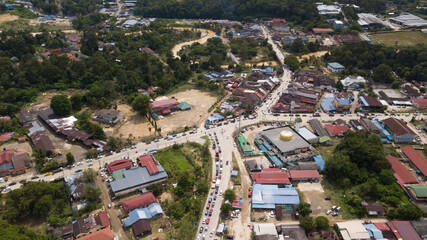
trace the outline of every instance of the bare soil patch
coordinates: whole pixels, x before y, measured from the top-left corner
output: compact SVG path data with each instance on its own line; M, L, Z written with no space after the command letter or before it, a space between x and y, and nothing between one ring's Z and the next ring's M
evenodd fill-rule
M143 137L150 135L149 128L150 127L152 128L151 124L149 123L147 119L136 112L132 110L132 107L126 104L118 105L117 110L121 111L122 117L121 121L115 126L111 128L105 128L104 130L108 137L109 136L122 137L127 138L131 135L133 140L139 140Z
M14 21L18 19L19 17L15 15L7 14L0 14L0 24L6 22Z

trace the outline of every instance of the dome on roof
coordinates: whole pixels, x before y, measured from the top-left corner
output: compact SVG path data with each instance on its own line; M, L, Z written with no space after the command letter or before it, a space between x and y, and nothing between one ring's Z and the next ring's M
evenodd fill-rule
M281 132L280 135L280 139L284 141L288 141L292 140L293 134L292 132L288 130L285 130Z

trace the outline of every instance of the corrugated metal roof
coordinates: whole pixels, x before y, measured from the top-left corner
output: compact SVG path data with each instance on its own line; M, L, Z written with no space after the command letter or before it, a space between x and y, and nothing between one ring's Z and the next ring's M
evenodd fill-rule
M390 163L393 171L397 174L400 179L398 179L401 184L414 183L418 183L417 179L413 176L403 164L397 158L390 155L386 157Z

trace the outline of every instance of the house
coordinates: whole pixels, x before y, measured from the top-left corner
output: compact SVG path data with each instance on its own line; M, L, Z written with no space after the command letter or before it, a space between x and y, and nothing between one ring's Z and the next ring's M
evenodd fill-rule
M157 218L163 215L163 211L159 203L154 203L144 208L138 208L128 213L129 218L123 221L123 227L126 228L131 226L141 219L149 220L152 219Z
M399 183L399 184L404 185L402 184L418 183L418 181L409 171L400 161L399 159L390 155L389 155L386 157L389 162L390 162L392 170L393 170L395 178L396 178Z
M276 185L280 184L285 185L290 185L289 174L290 173L281 171L279 168L274 168L268 169L270 168L265 168L260 171L262 172L253 172L251 173L251 177L254 183L259 184L276 184Z
M291 180L296 182L307 181L311 181L309 182L315 181L315 182L319 181L320 177L320 175L318 171L316 170L290 170L289 172Z
M255 233L255 239L264 240L272 240L279 239L278 236L278 234L275 226L274 223L260 223L258 224L254 224L254 228L253 230Z
M306 127L302 127L298 129L295 130L298 132L299 136L300 135L308 142L312 144L314 144L318 143L319 139L320 138L316 135Z
M121 160L116 160L108 164L106 164L106 167L109 174L112 174L112 172L122 169L128 169L132 167L131 161L128 159L119 159Z
M337 41L344 44L349 43L355 43L360 42L362 41L360 37L357 35L338 35L335 37Z
M155 197L152 192L146 192L136 197L123 201L122 204L123 209L126 213L138 208L146 207L154 203L157 203L157 201Z
M93 118L94 120L102 122L111 123L109 124L114 123L114 124L120 121L121 116L121 112L117 110L107 109L101 109L96 112Z
M364 117L361 117L359 121L358 121L365 131L370 134L374 133L378 134L380 133L380 129L369 119Z
M360 101L363 108L368 109L377 109L382 107L383 106L379 100L374 97L368 96L360 96Z
M367 80L360 76L354 77L356 76L349 76L345 78L341 80L340 80L344 87L345 88L352 90L358 89L365 85Z
M55 228L52 233L53 238L56 239L60 238L61 239L72 239L73 233L73 226L72 224L68 224L63 226Z
M322 34L326 34L333 33L334 31L333 29L329 28L312 28L312 32L315 34L321 35Z
M425 98L421 99L412 99L412 102L414 106L420 109L426 109L427 107L427 99Z
M80 238L77 239L81 240L113 240L114 238L114 236L110 228L104 228L104 229L94 232L88 235L84 236Z
M336 62L331 62L333 63L328 63L327 65L327 69L334 73L338 73L343 71L346 68L340 64Z
M252 209L275 209L275 205L283 205L294 206L299 204L300 200L297 191L293 188L281 188L277 185L254 184L252 194Z
M349 111L352 103L351 99L347 98L342 98L334 97L333 104L338 112L340 112Z
M25 171L30 165L30 161L27 153L25 152L20 152L14 153L16 152L12 149L8 149L10 150L5 150L0 152L0 176L4 176L9 174L10 173L14 174L20 171Z
M336 223L338 230L341 234L344 240L370 240L370 237L368 232L361 222L356 220L357 221L353 221L341 222Z
M383 207L382 207L380 203L376 202L372 202L362 201L361 203L362 205L366 210L368 216L383 216L385 213L385 211Z
M408 187L408 192L412 199L417 200L415 201L426 202L427 200L427 186L425 185L412 185Z
M337 15L341 13L341 7L337 5L326 5L322 3L317 5L318 13L320 15Z
M388 118L382 121L382 124L383 122L385 128L391 133L393 138L395 142L402 143L406 143L413 142L413 140L416 134L402 121L400 119L392 118Z
M344 134L350 130L348 127L349 126L339 126L331 124L325 124L326 131L328 132L329 136L334 137L340 137L344 136Z
M153 56L157 54L151 49L147 47L143 47L145 48L139 48L139 51L143 52L141 53L146 53L151 56Z
M387 224L393 232L396 238L406 240L406 239L415 240L422 240L422 239L415 230L414 228L409 221L391 221L387 223Z
M140 236L146 235L151 233L152 229L150 224L148 220L144 219L140 219L142 220L139 220L135 223L132 226L132 231L135 237L136 238Z
M412 164L411 167L412 167L417 169L417 173L427 178L427 160L419 153L412 147L409 146L405 146L400 149L403 155L410 160Z
M416 221L411 221L412 226L413 226L416 231L423 239L427 239L427 220L420 220Z
M328 133L322 125L320 121L316 119L310 119L308 122L312 129L313 129L314 133L318 135L320 137L328 136ZM319 140L320 142L320 139Z

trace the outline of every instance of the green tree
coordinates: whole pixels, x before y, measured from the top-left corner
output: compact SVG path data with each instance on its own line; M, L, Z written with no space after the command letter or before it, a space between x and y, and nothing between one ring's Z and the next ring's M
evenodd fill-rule
M228 217L230 213L233 209L232 205L228 203L223 203L220 208L221 214L221 215L223 218L227 218Z
M92 168L87 168L89 169L84 170L82 176L83 179L89 182L94 182L96 178L97 174Z
M77 93L75 94L73 94L70 98L71 103L72 105L72 109L76 111L80 111L83 105L83 94Z
M74 163L75 161L75 159L72 153L71 152L67 152L66 156L67 164L70 165Z
M86 193L86 197L92 201L93 202L98 202L99 199L101 195L101 191L100 188L91 186L92 185L86 185L86 189L85 187Z
M306 232L308 232L312 231L316 229L316 223L312 217L308 216L301 216L299 219L299 223L301 227L305 229Z
M423 212L418 205L411 203L408 204L399 206L397 210L397 215L399 219L406 220L416 220L420 219L423 215Z
M319 216L315 218L315 223L317 231L325 230L326 232L329 228L329 221L326 217L322 216Z
M391 67L385 64L380 64L379 66L373 69L372 79L376 82L392 83L394 80L394 78L391 72L393 72L392 71Z
M50 106L53 111L56 115L66 117L70 115L72 106L70 99L65 95L56 95L52 98Z
M224 192L223 197L224 195L224 200L228 200L231 204L236 198L236 195L234 191L230 189L228 189Z
M390 185L394 183L395 182L395 178L393 173L392 171L387 169L384 169L380 172L379 177L379 182L384 185Z
M151 112L151 108L150 101L149 97L145 95L138 95L133 101L131 105L134 110L139 112L142 116L147 116L147 114Z
M284 63L289 66L290 70L293 71L298 70L300 68L300 64L298 59L295 56L289 55L284 59Z
M309 215L311 211L310 204L309 204L305 202L302 202L298 204L295 209L299 214L303 216L307 216Z

